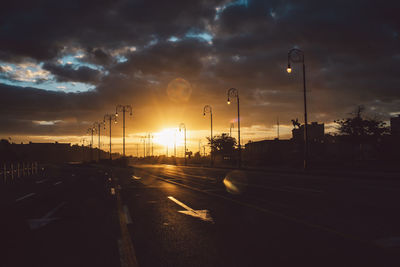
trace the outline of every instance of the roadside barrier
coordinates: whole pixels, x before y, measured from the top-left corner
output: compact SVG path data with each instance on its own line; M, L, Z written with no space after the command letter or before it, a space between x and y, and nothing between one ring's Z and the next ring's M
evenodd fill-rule
M17 180L21 180L22 178L31 176L39 174L38 173L38 163L36 162L18 162L16 163L4 163L2 167L0 168L0 172L1 182L4 184L12 184L16 182Z

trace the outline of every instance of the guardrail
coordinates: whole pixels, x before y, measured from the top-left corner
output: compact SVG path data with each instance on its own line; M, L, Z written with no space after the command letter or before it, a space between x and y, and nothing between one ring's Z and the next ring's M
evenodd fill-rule
M0 166L0 176L3 183L6 184L12 183L21 178L39 174L38 173L38 163L36 162L18 162L16 163L10 163L8 164L4 163L3 166Z

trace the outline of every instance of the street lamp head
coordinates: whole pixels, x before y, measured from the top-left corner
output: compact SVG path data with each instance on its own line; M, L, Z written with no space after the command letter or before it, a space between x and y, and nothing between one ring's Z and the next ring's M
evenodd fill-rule
M205 118L206 115L204 111L203 115Z
M290 64L288 64L287 70L287 74L288 72L290 74L292 71Z
M117 113L116 111L115 116L118 117L118 112Z
M228 97L227 102L228 105L231 104L230 99Z

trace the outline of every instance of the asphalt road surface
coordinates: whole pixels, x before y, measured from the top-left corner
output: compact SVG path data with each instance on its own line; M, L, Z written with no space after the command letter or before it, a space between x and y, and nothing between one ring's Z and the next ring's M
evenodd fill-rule
M371 175L312 175L289 173L274 173L161 165L137 165L132 172L119 175L118 179L126 221L139 266L343 266L400 266L400 218L399 214L400 192L400 181L395 177L381 174Z
M107 168L97 165L67 165L47 166L37 175L16 179L0 186L0 267L8 267L31 266L37 267L74 266L120 266L120 256L118 244L120 230L117 224L114 201L111 195L108 181L110 174Z

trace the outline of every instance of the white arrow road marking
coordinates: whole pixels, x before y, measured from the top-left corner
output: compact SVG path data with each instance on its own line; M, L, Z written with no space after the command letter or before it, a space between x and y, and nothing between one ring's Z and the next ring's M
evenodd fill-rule
M32 230L40 228L47 225L48 224L53 221L59 219L57 218L50 218L56 211L66 204L66 202L63 202L61 203L49 212L43 217L39 219L32 219L28 220L29 225Z
M177 204L186 209L187 210L182 211L178 211L178 212L198 218L205 221L213 222L213 220L208 210L195 210L186 205L178 200L171 196L168 196L168 200L169 199L173 201Z

